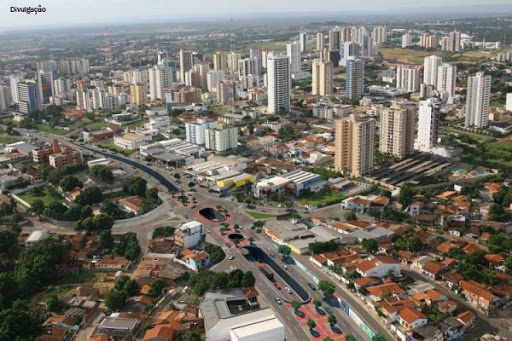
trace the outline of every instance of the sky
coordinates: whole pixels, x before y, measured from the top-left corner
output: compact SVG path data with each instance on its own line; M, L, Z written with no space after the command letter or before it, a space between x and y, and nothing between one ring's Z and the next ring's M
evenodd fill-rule
M382 12L382 14L395 14L405 9L430 9L434 7L484 5L490 0L420 0L416 1L406 0L368 0L362 1L340 0L192 0L21 0L0 0L0 28L18 28L38 26L67 26L75 24L98 23L105 25L116 23L137 22L146 22L152 20L156 23L194 18L217 17L233 17L249 15L262 15L289 12L302 12L306 14L313 12L346 12L363 11ZM23 7L28 6L35 7L39 5L45 7L47 12L37 14L11 13L11 6ZM493 4L510 4L510 0L492 0Z

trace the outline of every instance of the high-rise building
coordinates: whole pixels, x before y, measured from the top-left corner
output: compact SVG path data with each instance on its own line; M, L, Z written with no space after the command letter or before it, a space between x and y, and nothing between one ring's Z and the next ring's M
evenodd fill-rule
M457 73L457 69L455 65L446 64L442 64L438 69L437 90L441 92L447 92L450 97L452 97L455 95L456 79Z
M317 32L316 37L316 50L320 52L320 53L324 53L323 52L325 45L325 38L323 33L321 32Z
M203 119L199 119L193 123L185 123L186 137L186 141L198 145L205 145L205 130L209 128L213 128L217 126L217 122L211 121L207 121Z
M208 91L212 92L213 90L217 88L218 83L226 78L225 72L222 70L212 70L208 72L207 79L207 85Z
M245 59L240 59L238 62L238 66L239 78L241 78L246 77L250 75L256 75L257 73L257 59L255 58L243 58Z
M437 88L438 73L438 69L442 62L442 58L434 55L432 55L424 58L424 74L423 83L427 85L432 85Z
M423 152L431 152L432 149L437 143L439 128L439 105L432 99L427 99L427 100L419 102L418 125L418 135L416 143L416 149Z
M385 26L377 26L373 28L372 33L372 38L375 43L375 44L379 45L386 42L387 40L387 27Z
M53 72L48 72L40 71L36 73L36 79L38 99L40 109L43 105L50 104L54 92L54 85Z
M19 112L23 114L27 114L39 108L38 103L36 84L31 82L19 82L18 85L18 90L17 92Z
M347 60L346 69L346 97L351 100L358 99L362 97L364 89L364 61L359 59L355 59L351 60Z
M215 70L221 70L226 71L227 69L227 59L226 54L220 51L217 51L213 56L214 71Z
M346 42L348 41L352 41L351 32L351 28L345 27L344 27L340 29L340 43Z
M232 52L227 55L228 70L232 72L234 72L238 70L238 62L241 58L241 57L240 53L239 53Z
M130 90L132 103L136 104L137 105L145 105L147 102L147 88L145 85L139 84L131 84L130 86Z
M485 75L482 71L473 76L468 77L467 93L466 100L466 107L465 126L468 127L486 128L488 126L489 116L490 91L491 89L491 75Z
M236 100L236 83L232 81L227 80L223 80L218 83L217 88L217 101L219 104L226 105L233 105Z
M336 121L335 128L336 128L335 145L335 170L357 177L367 174L373 170L374 156L374 151L375 125L374 120L370 118L362 119L357 118L356 114L351 114L350 116Z
M37 62L36 65L37 72L41 71L46 72L57 72L57 62L54 60L47 60L49 61L45 61Z
M340 49L341 40L340 39L340 32L338 28L336 27L337 28L332 28L329 32L329 50L331 51L335 51L335 50L339 51Z
M6 111L9 105L8 106L7 95L8 89L6 86L0 85L0 112L2 112Z
M505 108L507 111L511 111L512 113L512 93L507 93L506 98L506 104Z
M347 41L342 43L340 53L340 65L346 67L347 60L351 59L355 59L359 58L360 54L360 49L359 45L355 42L349 41Z
M18 91L18 83L21 82L21 77L20 77L17 75L12 75L9 77L10 81L10 87L11 91L12 103L16 103L15 104L19 102Z
M153 100L159 99L164 100L164 95L165 89L171 88L175 80L175 71L173 68L162 65L156 65L148 70L149 85L149 89L150 99Z
M59 77L58 79L54 80L54 94L57 96L63 96L67 91L68 93L71 89L71 84L70 80L63 77Z
M59 74L85 74L89 73L90 66L88 60L84 58L74 58L70 59L59 59L57 66L57 70Z
M420 70L418 67L399 64L396 70L396 88L403 89L412 92L418 92L420 89Z
M322 96L331 95L333 92L333 66L332 62L321 59L316 59L312 64L312 94Z
M180 55L180 80L183 84L184 83L186 78L186 72L192 69L193 63L192 52L190 51L180 50L179 57Z
M295 74L300 72L301 70L301 57L300 46L297 42L294 42L287 44L287 55L290 61L290 68L291 74Z
M419 46L423 47L427 49L433 49L438 48L439 44L439 43L438 39L436 35L429 35L425 34L420 37L420 39Z
M406 48L412 46L413 46L413 36L408 32L407 32L403 35L402 36L402 48Z
M413 152L414 148L415 120L415 112L407 109L403 109L395 103L389 108L383 109L380 114L379 151L384 154L389 154L401 158Z
M373 43L371 36L366 35L361 38L362 39L361 43L357 43L360 45L360 53L361 57L365 58L369 58L373 57L377 54L377 50Z
M450 32L448 38L449 38L448 45L448 51L455 52L460 52L461 50L461 32L459 31L452 31L454 32Z
M300 32L299 36L300 50L301 52L305 52L307 49L307 33L303 32Z
M250 54L250 58L254 58L256 61L256 74L259 75L262 73L263 64L262 61L262 50L259 48L250 48L249 50Z
M213 150L217 152L223 152L232 149L236 149L238 146L238 127L218 126L217 127L205 129L205 148Z
M267 76L268 98L268 113L288 113L290 110L291 82L290 62L288 56L274 55L270 55L267 60Z

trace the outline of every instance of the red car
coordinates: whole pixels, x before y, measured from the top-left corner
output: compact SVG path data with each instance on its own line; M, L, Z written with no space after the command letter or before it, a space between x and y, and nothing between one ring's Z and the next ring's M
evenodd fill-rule
M277 283L274 283L275 288L279 290L281 290L281 286Z

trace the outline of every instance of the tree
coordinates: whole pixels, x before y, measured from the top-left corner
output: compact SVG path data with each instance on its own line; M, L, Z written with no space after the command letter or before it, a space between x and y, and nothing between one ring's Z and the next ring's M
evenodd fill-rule
M255 239L254 237L251 237L248 239L251 246L252 244L253 246Z
M108 230L112 229L114 222L112 216L106 214L100 213L93 218L93 222L96 227L96 230Z
M47 312L58 312L59 310L59 302L56 295L52 295L48 297L44 300L44 302L45 308Z
M147 187L147 181L139 176L133 176L128 179L128 180L125 186L124 187L124 191L132 195L143 196L145 195Z
M406 206L410 204L414 198L415 192L411 186L405 184L400 187L399 202L404 206Z
M382 334L381 333L377 333L372 336L372 341L387 341L386 337Z
M309 318L307 322L307 324L310 329L310 330L314 330L316 326L316 322L311 318Z
M372 239L363 239L361 244L364 250L365 249L367 253L374 254L379 250L377 249L379 249L377 241Z
M20 250L17 239L17 235L15 233L5 230L0 231L0 253L2 256L10 259L15 257L19 254Z
M150 188L149 188L146 193L146 197L150 199L156 200L160 199L158 197L158 189L154 187Z
M353 211L349 211L344 214L344 217L347 222L348 221L354 221L358 219L356 213Z
M32 309L27 301L18 300L13 303L11 307L7 309L0 310L0 340L35 340L40 332L39 325L41 321L40 315L36 309Z
M264 226L265 224L265 222L260 220L257 220L252 224L256 227L260 228Z
M188 183L188 187L191 188L192 188L196 185L195 182L191 181Z
M405 233L407 234L397 236L394 242L396 248L400 250L404 250L413 252L417 252L423 249L424 247L423 243L421 241L417 236L412 233Z
M136 281L130 278L129 276L123 275L116 280L114 288L119 291L123 292L126 296L126 297L130 297L135 296L139 294L139 287Z
M202 339L200 334L196 332L193 332L189 331L185 333L182 338L183 341L201 341Z
M52 200L45 209L44 212L45 215L51 217L56 218L60 218L64 216L68 209L60 201L54 200Z
M356 341L356 340L355 336L351 334L347 334L345 337L345 341Z
M337 324L337 320L334 314L329 314L328 319L328 321L331 326L331 327Z
M99 242L101 249L106 250L110 250L114 245L114 240L112 235L111 230L103 230L100 234Z
M175 179L179 180L181 178L180 174L176 173L175 172L174 177Z
M279 245L277 251L278 249L278 253L282 255L283 257L284 258L290 255L291 251L291 248L289 246L285 245Z
M332 241L320 242L314 242L309 244L308 247L310 253L312 254L316 254L329 252L337 250L340 246L335 240L330 240Z
M45 206L43 201L39 199L35 199L30 205L30 211L38 215L40 215L44 212Z
M496 204L492 204L489 208L488 217L489 220L500 222L506 222L511 219L510 218L510 214L500 205Z
M114 177L112 172L107 166L103 165L96 165L90 168L90 174L101 181L111 184L114 182Z
M100 208L100 212L104 214L107 214L111 216L115 219L121 219L125 217L125 212L121 210L121 208L113 202L109 200L104 200L101 204Z
M95 204L101 202L103 198L103 194L101 189L100 188L96 186L91 186L93 187L89 187L82 191L80 195L76 198L75 203L76 203L83 206L86 205L90 205Z
M225 257L225 253L222 248L220 246L208 243L204 243L205 251L210 255L210 259L212 264L216 264L222 261Z
M76 188L83 188L83 184L77 177L70 175L68 175L63 178L62 179L59 184L63 191L70 191Z
M126 295L124 292L113 289L111 289L106 293L105 298L105 304L108 309L115 312L118 311L124 307L126 299Z
M317 309L321 307L322 303L321 300L317 299L315 299L314 302L314 304Z
M320 280L318 284L318 288L323 292L324 296L332 296L335 292L335 288L336 290L335 284L330 281L326 280Z
M163 291L163 290L167 285L167 284L163 279L159 278L158 278L154 280L149 284L150 288L150 295L155 298L161 295Z
M301 308L302 304L298 301L296 300L292 300L291 304L294 309L294 310L298 311Z
M256 279L251 271L246 271L243 276L241 284L242 287L253 287L255 284Z
M171 236L174 234L175 230L175 228L171 226L166 226L164 227L159 227L154 230L152 234L152 239L166 238Z
M114 253L125 257L131 260L135 260L139 255L141 251L137 238L137 235L133 232L129 232L121 236L120 242L114 246Z

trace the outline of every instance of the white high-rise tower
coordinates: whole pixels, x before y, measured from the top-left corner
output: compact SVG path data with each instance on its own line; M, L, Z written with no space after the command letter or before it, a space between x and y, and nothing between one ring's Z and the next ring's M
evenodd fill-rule
M442 62L442 58L434 55L432 55L430 56L425 57L424 62L424 76L423 83L427 85L432 85L437 88L438 70L438 69Z
M419 102L418 136L416 143L416 149L425 152L430 152L437 142L438 137L439 123L439 106L431 99L427 99L427 100Z
M300 46L297 42L293 42L288 44L287 45L287 56L289 57L290 61L290 65L291 73L294 74L300 72L301 68L301 59Z
M491 82L491 75L485 75L481 71L474 76L468 77L467 95L466 102L466 109L465 126L468 127L473 126L479 128L486 128L488 125Z
M268 96L268 113L279 113L281 112L286 113L290 111L290 101L291 81L291 77L289 57L285 56L279 56L269 55L267 62L267 74Z
M448 64L444 64L438 67L437 90L443 92L447 92L451 98L455 95L456 80L457 70L456 66Z

